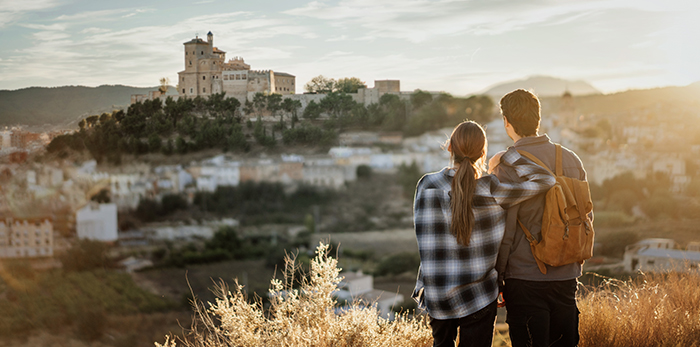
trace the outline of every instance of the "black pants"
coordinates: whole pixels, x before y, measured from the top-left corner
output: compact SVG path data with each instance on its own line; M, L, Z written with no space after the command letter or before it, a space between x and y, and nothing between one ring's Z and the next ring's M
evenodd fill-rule
M507 316L506 320L509 326L509 333L513 347L546 347L550 346L565 347L577 346L579 340L578 323L579 312L576 303L577 280L555 281L529 281L514 279L507 279L504 292L504 298L506 302Z
M441 320L430 318L430 324L434 341L433 347L454 347L457 334L457 329L459 326L459 347L465 347L469 346L480 347L491 347L495 322L497 306L496 300L484 308L468 316L462 318Z

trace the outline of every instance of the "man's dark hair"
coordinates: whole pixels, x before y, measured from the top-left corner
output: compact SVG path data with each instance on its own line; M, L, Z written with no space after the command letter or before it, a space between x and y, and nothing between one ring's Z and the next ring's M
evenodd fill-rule
M517 89L505 95L500 101L500 105L501 113L513 127L516 134L522 137L532 136L536 135L539 128L540 120L540 103L536 95L524 89Z

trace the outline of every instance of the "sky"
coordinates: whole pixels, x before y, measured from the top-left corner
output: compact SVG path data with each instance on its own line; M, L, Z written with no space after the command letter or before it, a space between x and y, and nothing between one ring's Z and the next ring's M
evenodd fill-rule
M402 90L444 91L457 95L478 93L495 84L540 75L586 81L605 93L625 90L689 84L700 80L700 1L694 0L396 0L253 0L172 0L162 1L0 0L0 89L12 90L34 86L44 86L120 84L143 87L156 86L164 76L176 84L178 72L184 69L184 43L197 36L205 38L210 30L214 35L214 45L227 53L227 59L242 56L252 69L286 72L296 76L299 94L306 82L318 74L333 78L358 77L372 87L374 80L400 79Z

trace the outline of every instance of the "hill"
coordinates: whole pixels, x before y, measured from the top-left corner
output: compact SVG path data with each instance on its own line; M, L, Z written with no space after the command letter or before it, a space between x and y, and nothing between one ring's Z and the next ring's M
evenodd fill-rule
M56 125L63 125L77 120L88 115L97 114L128 106L132 94L145 94L159 87L141 88L119 85L103 85L98 87L72 86L55 87L51 88L43 87L33 87L10 91L6 90L0 90L0 125L12 125L16 124L37 125L47 124ZM168 94L176 93L175 89L171 87Z
M648 89L632 90L610 94L604 94L577 96L574 99L575 104L578 111L583 114L606 114L610 115L623 113L636 109L640 109L655 106L662 112L667 111L672 107L694 110L700 108L700 81L686 86L677 86ZM548 103L552 110L558 110L560 106L561 96L542 98L544 110L545 103Z
M560 96L567 90L574 95L602 94L587 82L580 80L575 81L545 76L531 76L526 79L509 82L501 83L491 87L481 93L494 97L497 100L510 91L520 88L528 90L533 90L539 97L556 96Z

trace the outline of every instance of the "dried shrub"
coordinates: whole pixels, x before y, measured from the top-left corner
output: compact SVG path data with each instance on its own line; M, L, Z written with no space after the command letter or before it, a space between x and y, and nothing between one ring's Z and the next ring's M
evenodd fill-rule
M313 346L322 347L341 346L345 347L360 346L404 346L408 347L432 345L431 331L424 316L412 316L400 313L394 321L381 318L375 307L367 308L356 303L341 313L336 311L337 303L333 295L340 280L337 260L328 256L329 245L320 244L311 263L309 276L295 277L298 269L294 258L288 258L281 280L275 278L271 281L269 310L265 311L260 299L250 302L241 286L236 283L233 293L222 284L218 285L218 299L207 308L200 303L194 302L195 321L188 335L177 339L183 346L202 347L227 346ZM176 347L176 340L167 337L164 344L155 344L160 347Z
M602 287L583 294L579 301L581 347L595 346L600 347L645 346L700 346L700 290L700 273L695 271L690 273L645 274L631 281L623 281L607 278Z

